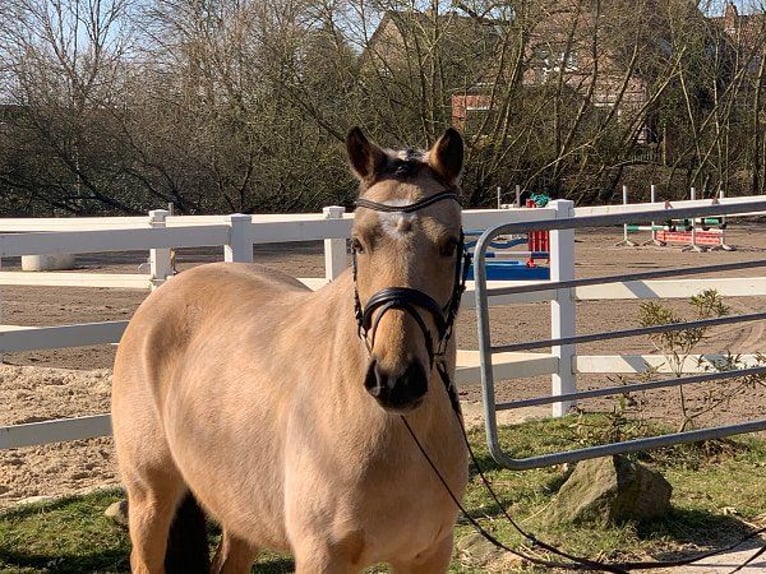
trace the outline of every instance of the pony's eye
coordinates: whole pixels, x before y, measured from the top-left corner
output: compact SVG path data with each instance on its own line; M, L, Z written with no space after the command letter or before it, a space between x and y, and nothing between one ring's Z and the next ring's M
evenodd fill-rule
M351 241L351 250L354 252L359 254L364 253L364 248L361 242L358 238L352 238Z
M452 237L447 240L443 242L440 248L440 255L443 257L450 257L454 256L458 243L458 239Z

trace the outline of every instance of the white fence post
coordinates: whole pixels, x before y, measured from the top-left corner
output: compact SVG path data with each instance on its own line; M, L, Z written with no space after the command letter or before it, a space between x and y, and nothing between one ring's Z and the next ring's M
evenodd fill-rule
M228 217L230 224L230 234L229 243L224 246L224 260L227 262L236 262L253 263L253 246L251 232L252 216L244 214L233 214Z
M325 278L329 281L333 281L347 268L347 242L344 237L339 239L324 239ZM323 208L323 213L327 219L342 219L345 212L345 208L341 206L329 206Z
M3 303L2 288L1 286L0 289L0 326L3 322L2 303ZM2 353L0 353L0 364L4 363L4 358ZM2 261L0 258L0 270L2 270Z
M151 281L151 289L154 290L164 283L173 273L171 249L166 248L160 249L150 249L149 257ZM168 210L149 210L150 224L152 228L166 228L166 219L169 214Z
M550 281L566 281L575 279L575 233L573 229L550 231ZM576 332L575 297L574 289L557 289L555 299L551 301L551 339L574 336ZM551 354L558 359L558 370L552 376L552 395L559 395L576 391L576 380L574 369L575 345L563 345L551 347ZM567 200L557 200L550 204L556 211L556 219L561 219L574 217L574 202ZM575 401L565 401L552 404L552 416L557 417L563 416L575 405Z

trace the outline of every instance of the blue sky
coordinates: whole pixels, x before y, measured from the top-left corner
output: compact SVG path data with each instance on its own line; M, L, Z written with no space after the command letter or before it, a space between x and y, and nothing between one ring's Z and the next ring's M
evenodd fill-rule
M762 2L758 0L734 0L734 3L737 7L740 14L747 14L753 11L753 7L762 7ZM711 2L711 13L716 14L722 14L724 5L730 1L728 0L714 0Z

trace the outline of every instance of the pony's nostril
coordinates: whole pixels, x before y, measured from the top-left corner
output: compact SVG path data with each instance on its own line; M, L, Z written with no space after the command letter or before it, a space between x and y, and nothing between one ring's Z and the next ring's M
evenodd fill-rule
M428 378L424 369L420 362L416 360L410 363L404 373L393 382L392 387L393 391L406 396L410 400L415 400L420 398L427 392L428 382Z
M422 398L428 390L428 376L420 361L414 360L408 363L404 371L399 374L391 374L374 359L368 366L364 382L367 392L371 395L386 409L407 410L414 408L420 404Z
M365 387L372 396L377 398L381 396L387 384L388 378L386 374L380 370L377 360L372 360L368 367L365 379Z

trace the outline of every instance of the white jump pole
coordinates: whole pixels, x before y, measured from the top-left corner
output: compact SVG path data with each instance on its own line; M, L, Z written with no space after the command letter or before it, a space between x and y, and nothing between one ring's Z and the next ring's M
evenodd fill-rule
M698 245L697 246L696 233L696 227L697 225L696 218L691 218L691 228L690 232L691 244L683 248L682 251L688 251L692 250L698 252L702 252L706 249ZM692 201L696 200L696 188L691 186L690 191L690 198Z
M654 184L650 184L650 202L655 204L656 200L656 188ZM656 244L657 242L655 226L655 222L653 220L650 224L652 228L651 233L651 242Z
M619 242L615 245L620 246L626 245L634 247L638 245L637 243L629 239L629 235L628 224L623 224L623 240ZM627 185L622 185L622 202L624 206L628 206L628 189Z
M515 195L516 205L517 209L522 207L521 200L521 188L519 184L515 184Z
M650 228L651 236L650 240L645 242L643 245L648 245L665 246L666 243L657 239L657 231L660 226L656 225L656 221L651 221ZM650 203L656 203L656 187L653 183L650 186Z
M736 249L734 247L730 246L726 243L726 219L724 215L719 217L720 222L720 226L719 230L720 234L720 242L718 248L727 251L733 251ZM719 187L718 199L721 200L725 199L725 192L723 188Z

